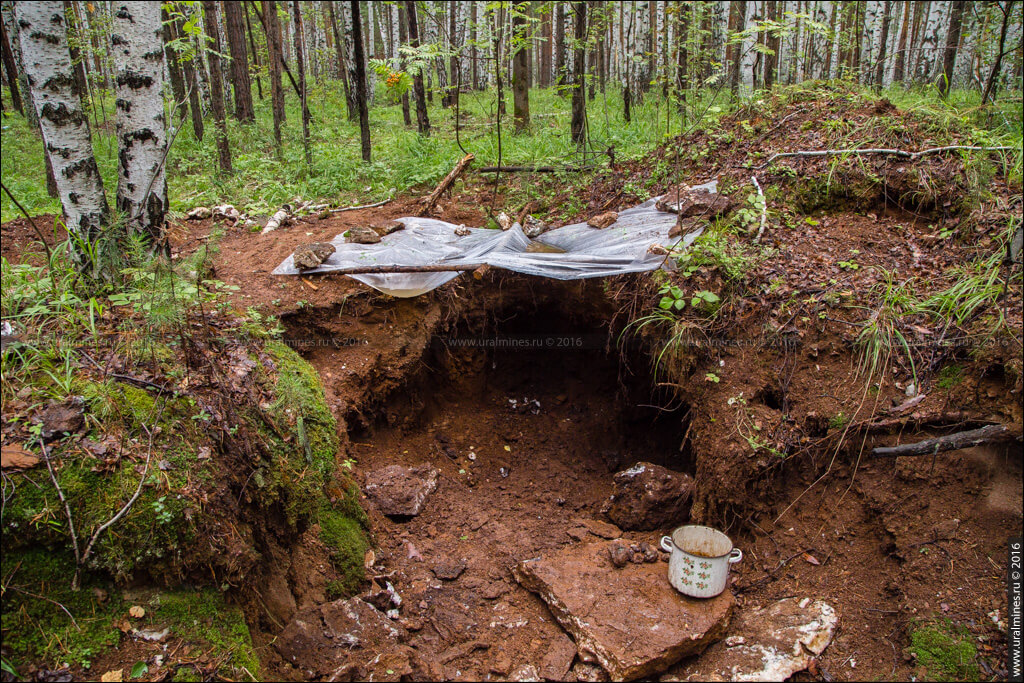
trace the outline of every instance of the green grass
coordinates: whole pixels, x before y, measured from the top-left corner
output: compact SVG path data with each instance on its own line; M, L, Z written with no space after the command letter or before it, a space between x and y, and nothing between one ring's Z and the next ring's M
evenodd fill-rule
M280 160L275 153L269 98L255 102L256 123L245 125L229 120L229 135L235 175L219 178L212 123L208 123L203 142L195 140L190 121L186 119L167 160L171 211L183 211L198 205L227 202L254 214L272 213L280 205L297 197L345 203L375 201L416 186L436 183L462 155L455 136L454 109L441 108L438 96L429 108L432 135L427 139L403 125L401 106L388 103L382 87L369 111L374 161L361 161L358 124L348 121L340 82L327 81L310 86L312 167L306 168L301 141L301 115L294 93L286 93L286 123L283 131L284 151ZM502 117L501 156L505 163L536 164L574 164L576 152L569 135L570 102L553 88L531 90L531 133L512 135L512 92L506 91L507 114ZM666 132L664 100L653 94L634 108L631 125L623 122L620 94L612 86L587 104L593 148L601 150L615 144L617 160L639 157L662 139ZM41 139L29 129L23 117L8 112L3 119L2 173L4 181L30 213L59 213L59 203L46 195ZM494 114L496 90L463 93L460 139L465 150L476 155L479 166L497 162L498 140ZM116 186L116 147L112 120L93 128L93 146L109 196ZM21 215L5 194L2 200L2 221ZM679 119L673 116L671 133L679 133Z

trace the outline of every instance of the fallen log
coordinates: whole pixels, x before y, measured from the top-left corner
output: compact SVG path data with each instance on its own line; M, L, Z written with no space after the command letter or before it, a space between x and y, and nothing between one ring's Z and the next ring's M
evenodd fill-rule
M871 453L872 457L893 457L931 455L946 451L967 448L984 444L1009 440L1013 437L1010 431L1005 425L989 425L981 428L929 439L914 443L890 447L875 447Z
M428 197L422 210L420 215L427 215L432 211L441 197L462 174L474 159L474 155L470 153L465 155L445 177Z

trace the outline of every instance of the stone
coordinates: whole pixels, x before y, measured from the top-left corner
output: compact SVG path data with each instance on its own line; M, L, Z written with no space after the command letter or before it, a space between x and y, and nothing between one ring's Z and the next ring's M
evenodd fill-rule
M732 209L734 202L727 197L716 193L710 193L706 190L694 190L685 185L678 185L670 188L656 203L656 208L662 211L680 214L683 218L697 217L712 220Z
M471 229L464 225L460 225L454 229L455 235L460 236L467 236L473 233Z
M577 651L574 642L567 636L561 633L544 644L545 653L539 665L538 670L541 677L546 680L559 681L565 680L576 656Z
M306 270L318 267L328 258L335 253L336 249L333 244L324 242L318 242L298 246L293 253L293 262L296 268L302 270Z
M502 231L506 231L510 229L514 223L513 219L505 212L499 212L495 218L495 219L499 226Z
M375 503L383 515L398 517L411 517L419 514L426 499L436 489L439 471L427 465L410 468L397 465L391 465L367 475L362 491Z
M613 494L607 515L620 529L635 530L653 530L685 523L689 518L694 486L692 477L684 473L675 472L651 463L641 462L628 469L615 474L613 478Z
M523 227L523 231L526 236L532 239L538 237L542 234L550 229L550 227L546 222L531 215L527 215L524 220Z
M590 226L599 229L603 229L609 227L617 221L618 215L616 211L607 211L591 218L586 222Z
M210 218L213 212L209 207L195 207L186 214L186 218L189 220L204 220Z
M621 568L627 565L631 560L631 551L625 544L614 542L608 545L608 556L613 566L617 568Z
M73 434L79 431L84 425L84 398L80 396L74 396L63 402L50 401L40 414L36 416L35 420L41 427L40 435L43 439L48 441L65 434Z
M588 531L598 537L610 540L619 538L623 535L621 529L611 524L599 520L587 519L581 521Z
M369 675L377 674L373 680L386 680L379 677L388 669L395 671L409 665L408 656L402 661L391 662L396 666L380 667L380 652L404 654L397 646L406 634L375 608L358 598L350 598L308 608L298 612L279 634L273 645L282 658L297 667L309 678L330 678L334 680L368 680Z
M543 680L535 666L528 664L519 667L509 675L508 681L525 682L534 682L538 683Z
M396 220L384 220L376 222L370 224L370 227L382 237L397 231L403 230L405 226L403 222Z
M708 649L699 659L687 664L682 672L682 680L693 681L780 681L808 668L816 657L820 656L831 642L838 623L838 617L831 605L819 600L801 600L792 596L758 609L748 609L739 614L733 626L734 635Z
M448 581L456 580L465 570L466 566L465 561L450 561L442 562L435 566L432 571L437 578Z
M612 567L607 554L607 542L566 547L549 555L517 563L514 569L515 578L525 588L538 594L547 604L555 618L575 640L581 659L595 658L614 682L653 677L685 657L697 654L725 635L735 603L729 590L714 598L702 600L684 597L668 583L665 568L660 564L630 564L618 571Z
M372 227L366 226L354 226L344 233L345 239L347 243L370 244L380 243L381 237Z

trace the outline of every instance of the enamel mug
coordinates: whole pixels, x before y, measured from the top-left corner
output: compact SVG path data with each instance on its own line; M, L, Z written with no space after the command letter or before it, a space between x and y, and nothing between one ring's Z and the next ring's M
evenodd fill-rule
M733 546L731 539L723 533L713 528L697 525L687 525L675 529L671 536L662 536L661 547L670 554L668 574L670 584L682 593L691 597L708 598L716 596L724 591L731 565L742 560L742 552Z

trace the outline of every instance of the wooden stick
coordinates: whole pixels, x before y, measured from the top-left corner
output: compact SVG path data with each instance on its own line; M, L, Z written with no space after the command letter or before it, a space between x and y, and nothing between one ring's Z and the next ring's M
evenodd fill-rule
M540 173L553 173L562 171L567 172L579 172L597 167L592 165L580 167L573 167L567 166L563 167L551 166L503 166L488 166L480 169L481 173L515 172Z
M427 215L433 210L440 198L452 185L455 181L466 169L475 158L473 154L469 153L463 157L438 185L433 192L429 195L421 212L421 215Z
M915 443L889 447L877 447L872 450L871 457L889 457L931 455L950 450L957 450L989 443L1008 440L1011 436L1009 429L1004 425L990 425L978 429L960 432Z
M335 213L379 207L384 205L391 201L391 197L387 198L387 199L374 203L356 206L352 206L330 209L330 213Z
M777 159L787 157L804 157L835 156L847 154L861 155L874 154L882 154L896 156L909 159L915 159L924 155L947 151L963 150L986 151L1009 151L1017 148L1006 146L987 147L955 145L927 149L916 152L911 152L898 149L882 148L800 151L774 154L765 163L758 167L759 169L767 166Z
M321 272L307 270L307 274L325 275L380 274L405 273L432 272L463 272L477 270L486 264L468 264L466 265L438 265L416 266L387 265L367 266L361 266Z

